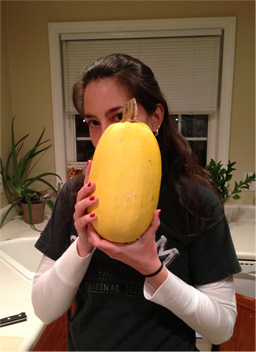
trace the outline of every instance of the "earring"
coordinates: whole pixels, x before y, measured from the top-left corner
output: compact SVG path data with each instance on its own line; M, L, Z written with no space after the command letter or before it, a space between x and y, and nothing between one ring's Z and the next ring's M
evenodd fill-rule
M157 129L154 133L155 137L157 137L159 133L160 126L159 125Z

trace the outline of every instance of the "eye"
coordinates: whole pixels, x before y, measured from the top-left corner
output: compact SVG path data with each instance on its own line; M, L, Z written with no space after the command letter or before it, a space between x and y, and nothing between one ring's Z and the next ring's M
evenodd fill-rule
M87 122L89 127L95 127L99 125L99 122L95 120L91 120Z
M120 113L115 116L115 117L117 121L121 121L122 119L123 114L121 113Z

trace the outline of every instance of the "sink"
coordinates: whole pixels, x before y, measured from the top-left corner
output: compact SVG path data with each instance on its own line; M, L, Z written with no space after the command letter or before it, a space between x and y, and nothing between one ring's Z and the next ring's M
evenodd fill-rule
M28 237L18 238L0 242L0 257L11 266L26 278L31 281L32 281L35 273L40 262L42 257L42 253L34 247L35 244L39 236L34 236L32 237Z

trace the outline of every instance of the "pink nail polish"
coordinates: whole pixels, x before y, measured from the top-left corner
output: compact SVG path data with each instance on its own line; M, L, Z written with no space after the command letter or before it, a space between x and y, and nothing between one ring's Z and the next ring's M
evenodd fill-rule
M160 217L161 211L161 209L158 214L158 217Z
M91 187L91 182L89 182L87 186L90 187Z
M88 199L91 201L93 201L95 198L95 196L93 196Z
M90 218L94 218L95 217L95 213L91 213L93 214L90 214Z

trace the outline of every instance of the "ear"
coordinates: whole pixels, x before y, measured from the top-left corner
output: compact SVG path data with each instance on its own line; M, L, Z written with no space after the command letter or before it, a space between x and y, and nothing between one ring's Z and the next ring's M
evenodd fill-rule
M162 104L160 102L157 107L152 116L152 131L158 133L158 131L160 128L163 121L165 110Z

